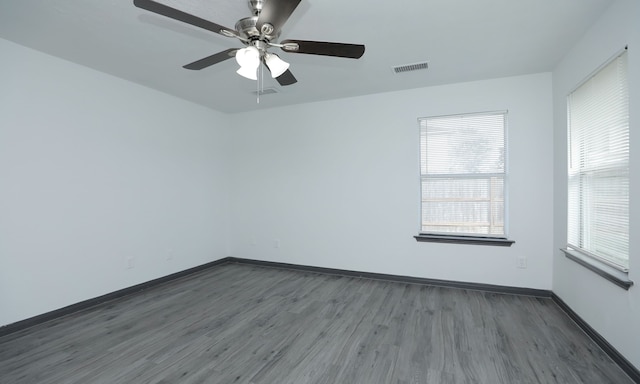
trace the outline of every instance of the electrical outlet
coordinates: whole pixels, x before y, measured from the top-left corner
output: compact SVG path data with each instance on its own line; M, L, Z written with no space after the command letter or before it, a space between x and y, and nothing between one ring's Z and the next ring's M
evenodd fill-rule
M280 248L280 240L278 239L274 239L274 248Z
M167 249L166 257L166 261L169 261L173 259L174 254L174 250L170 248Z
M133 257L131 256L130 256L125 259L125 268L128 269L133 269L135 265L134 261L135 261Z
M516 260L516 264L517 268L524 269L528 268L527 267L527 258L523 256L519 256Z

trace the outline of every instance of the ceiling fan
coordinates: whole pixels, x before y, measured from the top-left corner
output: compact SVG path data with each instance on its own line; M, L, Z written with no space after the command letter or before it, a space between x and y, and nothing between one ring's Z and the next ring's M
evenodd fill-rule
M275 54L268 52L270 47L281 48L284 52L320 55L356 59L360 58L364 53L365 45L329 42L300 40L284 40L277 44L282 27L299 4L301 0L249 0L249 6L254 15L239 20L235 25L235 29L228 28L157 2L152 0L133 0L134 6L217 33L223 36L240 40L247 47L239 49L234 48L225 50L183 66L183 68L194 70L200 70L234 57L241 67L236 73L253 80L257 80L257 70L262 62L279 84L284 86L298 82L289 69L289 65Z

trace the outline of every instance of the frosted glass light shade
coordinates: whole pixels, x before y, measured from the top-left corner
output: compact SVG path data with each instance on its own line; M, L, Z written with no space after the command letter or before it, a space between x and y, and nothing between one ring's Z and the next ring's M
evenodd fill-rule
M260 62L260 53L257 48L253 47L254 46L250 46L245 48L238 50L235 57L238 64L242 67L248 66L251 67L258 67Z
M235 72L242 76L248 79L253 80L257 80L257 67L242 66Z
M235 57L240 67L236 72L240 75L246 78L253 80L257 80L257 69L260 64L260 53L258 49L252 46L250 46L243 49L238 50Z
M274 54L267 53L265 56L265 63L269 69L273 78L277 78L281 75L289 68L290 64L284 61Z

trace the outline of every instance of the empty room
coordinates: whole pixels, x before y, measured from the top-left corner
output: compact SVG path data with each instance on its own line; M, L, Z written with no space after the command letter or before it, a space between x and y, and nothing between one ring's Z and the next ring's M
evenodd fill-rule
M0 384L100 383L220 383L271 384L330 383L501 383L640 384L640 205L633 197L640 188L640 136L633 131L640 122L640 0L415 0L398 2L291 0L0 0Z

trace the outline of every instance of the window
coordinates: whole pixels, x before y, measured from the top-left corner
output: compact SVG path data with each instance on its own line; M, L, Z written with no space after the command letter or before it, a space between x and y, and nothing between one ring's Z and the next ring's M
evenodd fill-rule
M629 238L629 111L627 68L627 55L625 51L591 77L568 96L568 247L582 254L596 259L623 271L628 270Z
M506 111L420 118L420 133L421 203L421 233L460 236L505 238L506 151L505 147L506 119Z

